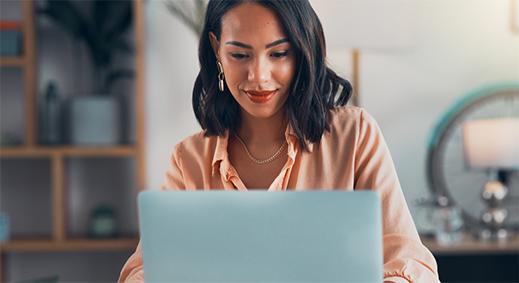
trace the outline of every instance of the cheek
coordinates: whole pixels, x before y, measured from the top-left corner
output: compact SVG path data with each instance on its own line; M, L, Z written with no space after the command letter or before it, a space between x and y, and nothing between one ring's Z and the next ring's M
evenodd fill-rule
M295 72L295 62L285 62L281 64L280 63L278 67L277 65L276 72L276 76L278 81L283 83L288 89L289 85L287 85L291 82L294 76Z
M225 72L225 79L228 85L231 89L237 87L238 84L245 79L246 79L246 70L241 66L240 65L228 60L223 59L222 62L223 67Z

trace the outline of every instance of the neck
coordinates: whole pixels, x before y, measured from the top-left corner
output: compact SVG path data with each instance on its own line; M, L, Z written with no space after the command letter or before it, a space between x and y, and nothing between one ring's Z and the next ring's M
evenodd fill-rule
M284 142L285 138L284 134L287 126L287 120L285 115L285 111L280 111L272 117L266 118L260 118L254 117L242 110L241 123L237 133L249 146L270 146L273 144L280 144Z

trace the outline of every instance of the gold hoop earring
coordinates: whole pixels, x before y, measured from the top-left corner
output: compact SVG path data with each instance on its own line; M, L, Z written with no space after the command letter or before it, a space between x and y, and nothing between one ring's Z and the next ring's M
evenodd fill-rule
M218 70L219 90L223 92L224 90L224 75L223 68L220 62L217 59L217 64Z

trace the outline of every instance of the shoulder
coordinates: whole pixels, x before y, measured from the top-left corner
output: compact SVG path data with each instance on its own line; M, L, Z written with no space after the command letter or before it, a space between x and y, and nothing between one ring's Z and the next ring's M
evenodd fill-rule
M189 136L185 138L176 145L177 147L186 148L193 148L191 147L197 148L202 147L206 144L211 141L212 137L207 137L205 136L205 132L203 130Z
M185 138L177 144L175 146L173 152L173 156L178 159L184 159L186 158L192 160L202 159L207 156L212 156L212 153L216 147L218 136L205 136L205 131L200 131Z
M330 110L330 115L329 119L330 123L330 131L338 133L350 134L351 131L358 132L362 128L367 126L369 127L378 125L375 120L364 108L353 106L346 106L338 107Z

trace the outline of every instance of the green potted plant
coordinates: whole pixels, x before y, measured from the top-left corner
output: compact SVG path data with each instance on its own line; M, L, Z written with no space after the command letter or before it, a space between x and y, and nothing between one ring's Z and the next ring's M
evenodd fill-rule
M197 0L186 2L188 1L174 0L165 1L165 5L172 15L178 18L193 32L199 37L201 33L203 28L205 13L207 5L207 0Z
M93 68L91 95L77 95L72 97L68 110L70 123L69 128L69 139L72 144L93 145L112 145L120 142L120 102L114 94L113 87L118 80L126 78L133 78L134 72L130 69L117 67L113 60L117 54L133 54L133 48L126 39L126 34L132 23L132 2L128 0L93 0L88 2L65 0L47 0L36 12L48 18L86 46L92 62ZM84 14L78 5L82 5L90 9Z

